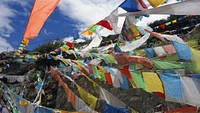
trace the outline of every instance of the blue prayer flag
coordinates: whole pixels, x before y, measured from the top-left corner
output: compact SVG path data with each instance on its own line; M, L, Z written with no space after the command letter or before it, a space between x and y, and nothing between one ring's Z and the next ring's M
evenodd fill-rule
M128 81L125 75L122 75L123 81L123 83L120 82L120 85L122 89L127 89L128 91L129 88Z
M178 74L171 74L165 73L163 74L159 74L164 86L165 92L166 93L168 97L173 98L183 99L182 98L182 91L180 77L179 78Z
M146 50L145 48L146 57L149 58L153 58L154 56L154 49L152 48L147 48Z
M120 53L121 51L121 50L117 44L115 44L114 49L114 50L116 53Z
M184 44L179 43L174 41L172 41L172 43L175 48L178 55L178 58L181 60L191 60L192 59L191 52L188 46Z
M120 107L115 107L110 105L106 103L104 105L104 112L102 113L128 113L128 109Z
M127 12L131 12L138 11L138 7L136 1L137 0L126 0L121 4L120 4L119 8L120 7L127 11Z

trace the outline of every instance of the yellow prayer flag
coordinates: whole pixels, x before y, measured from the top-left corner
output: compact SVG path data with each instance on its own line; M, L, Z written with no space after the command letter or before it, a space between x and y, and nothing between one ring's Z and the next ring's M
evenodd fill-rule
M19 105L23 106L27 106L29 104L28 101L22 100L20 100L19 103Z
M111 64L114 63L115 63L115 59L113 55L111 54L106 54L105 56Z
M106 73L107 72L105 68L102 66L98 66L99 70L104 73Z
M61 45L60 49L62 52L66 52L66 49L62 46Z
M163 86L162 88L162 83L157 74L153 72L142 72L143 77L146 87L146 91L149 92L159 92L164 93Z
M134 80L129 80L129 81L131 84L133 88L137 88L136 83L135 84Z
M175 20L172 20L172 23L177 23L177 22L176 18Z
M81 33L83 35L92 35L93 33L93 32L89 30L86 30Z
M83 100L85 102L88 104L89 104L89 106L93 109L97 108L96 107L96 104L98 99L88 92L82 88L77 84L75 85L77 86L80 96Z
M129 28L130 33L132 36L133 37L139 36L140 34L140 33L136 26L134 25Z
M141 56L144 57L145 56L145 52L142 48L142 50L136 50L135 52L137 56Z
M196 48L198 47L198 40L189 40L191 41L187 41L186 43L189 47Z
M200 59L199 61L200 55L200 51L196 49L190 48L192 55L192 63L193 63L195 67L195 71L200 72Z
M148 0L148 1L152 7L156 7L164 3L166 0Z
M87 27L90 28L94 26L95 25L97 24L92 24Z

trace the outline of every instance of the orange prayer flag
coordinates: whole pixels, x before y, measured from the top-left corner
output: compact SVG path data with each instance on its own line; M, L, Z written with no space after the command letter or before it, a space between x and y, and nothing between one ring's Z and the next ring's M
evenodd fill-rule
M38 34L44 23L49 16L53 11L58 4L60 0L33 0L35 1L30 15L28 23L26 29L24 33L24 37L22 38L33 38L38 35Z
M29 41L28 39L24 38L23 38L22 42L23 40L23 44L28 45Z

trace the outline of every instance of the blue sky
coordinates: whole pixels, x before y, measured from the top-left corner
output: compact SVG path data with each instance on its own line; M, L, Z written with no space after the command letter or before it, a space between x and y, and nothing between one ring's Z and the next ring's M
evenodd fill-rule
M43 27L37 37L30 41L29 47L27 49L31 50L47 41L50 41L58 37L61 38L66 38L70 37L75 36L82 31L88 26L97 22L103 19L107 16L125 0L60 0L59 4L55 10L50 16L45 23ZM23 34L26 27L29 16L34 0L0 0L0 52L4 51L7 49L12 50L17 49L19 44L22 39ZM144 21L139 23L141 25L145 25L149 22L162 18L166 18L166 16L161 15L159 16L153 16L149 18ZM172 0L170 1L176 1Z
M78 31L78 30L75 23L77 23L76 21L66 16L63 16L58 8L56 8L56 9L51 15L45 23L38 36L32 40L30 42L28 49L32 49L46 42L46 41L50 41L56 38L56 37L65 38L63 37L74 36ZM28 0L30 1L26 2L27 4L14 3L10 2L5 6L11 8L13 13L14 13L14 16L10 17L9 18L11 22L9 23L13 30L10 30L8 33L9 36L5 36L1 35L12 47L12 48L16 49L19 45L19 44L22 39L24 31L26 27L28 18L29 18L29 14L31 10L33 2L33 0ZM5 27L4 27L5 29L7 28ZM10 48L11 50L11 47L9 47Z

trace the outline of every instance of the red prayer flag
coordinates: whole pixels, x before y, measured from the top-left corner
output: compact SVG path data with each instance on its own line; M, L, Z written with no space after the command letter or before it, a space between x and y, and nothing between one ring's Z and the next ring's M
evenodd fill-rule
M114 84L112 83L112 79L110 73L104 73L105 78L107 83L110 85Z
M165 41L164 37L160 36L158 33L150 31L150 30L145 29L145 31L149 33L159 39L163 41Z
M33 38L38 35L39 32L43 25L46 20L56 7L58 4L60 0L33 0L35 1L31 12L27 26L25 31L24 34L23 38Z
M169 54L176 53L176 51L173 45L171 44L169 45L162 46L163 49Z
M148 8L144 2L143 0L136 0L137 4L143 8L143 9L147 9Z
M110 30L112 30L112 28L109 22L105 20L102 20L100 21L96 24L104 27Z
M162 29L165 29L165 24L162 24L158 26Z
M129 70L129 66L124 66L123 68L119 68L120 72L126 76L129 80L132 80L132 77Z
M173 110L166 111L163 113L197 113L197 107L187 106L189 107L178 108Z
M165 94L164 94L160 92L155 92L155 94L156 96L161 98L165 98Z

